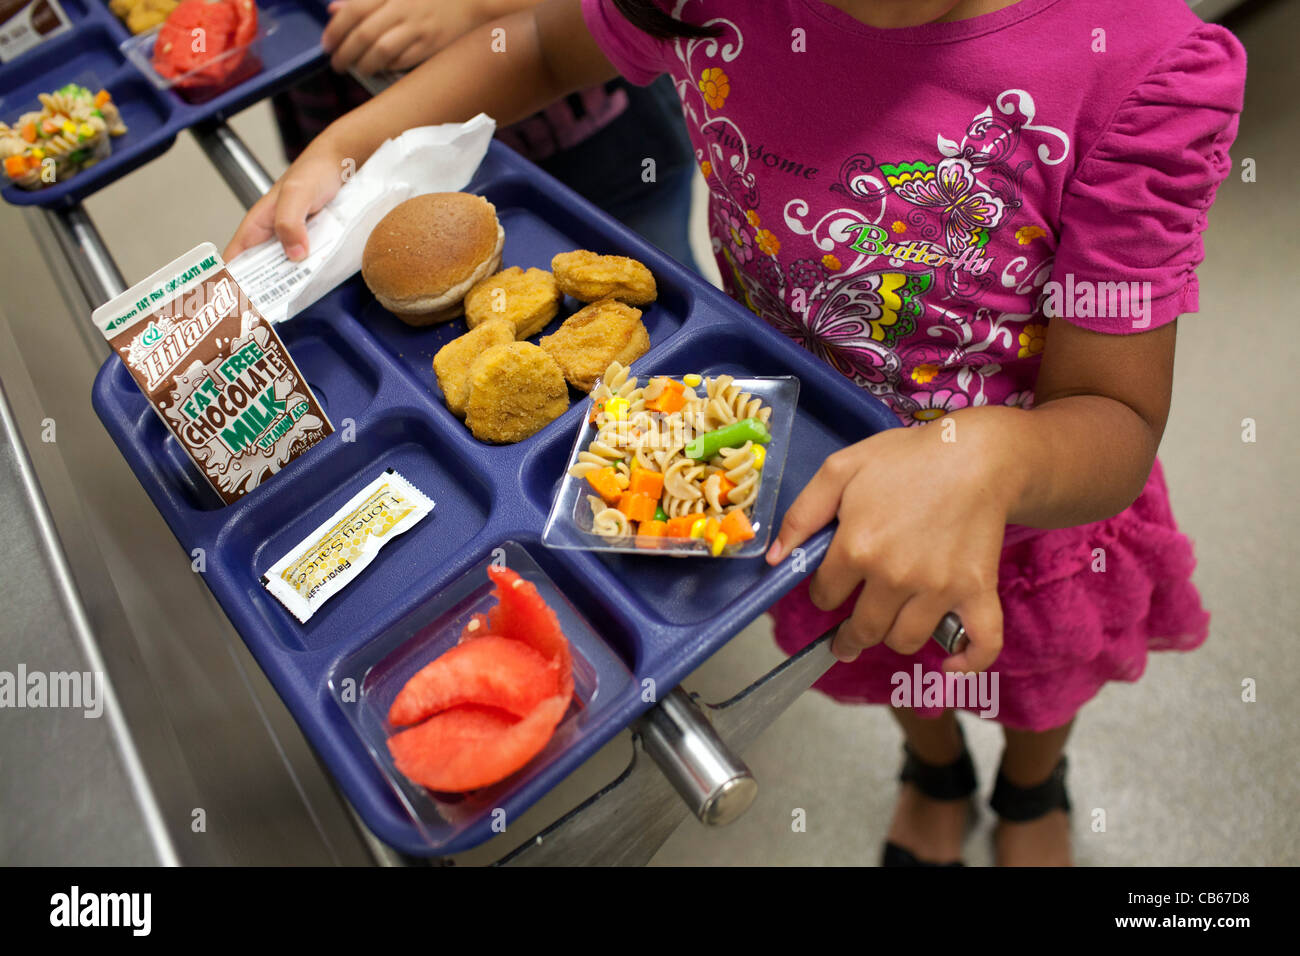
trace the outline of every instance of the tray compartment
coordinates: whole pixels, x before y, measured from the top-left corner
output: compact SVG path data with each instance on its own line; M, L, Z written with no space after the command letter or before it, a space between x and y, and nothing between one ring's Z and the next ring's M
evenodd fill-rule
M373 401L380 385L380 371L329 323L321 319L304 316L294 321L277 325L276 330L336 428L340 428L340 420L345 417L356 418L363 414Z
M591 224L524 180L513 178L483 188L484 196L495 205L505 234L502 268L514 267L550 269L551 258L558 253L584 248L598 252L643 258L640 251L621 238L602 235L591 228ZM357 319L381 345L440 406L444 403L432 367L433 356L443 345L466 332L467 326L463 317L436 326L417 328L403 323L368 295L360 298ZM687 320L693 297L687 286L668 270L660 270L648 261L659 285L659 299L642 310L642 318L650 337L652 350L670 339ZM557 315L544 330L528 340L536 343L542 335L550 334L584 304L566 296ZM585 394L570 388L570 400L577 403ZM539 440L537 435L525 439L525 443Z
M73 28L0 68L0 115L9 120L34 105L37 92L53 90L69 82L108 87L123 114L129 133L114 140L112 157L61 183L31 191L8 185L2 190L5 200L16 205L58 206L73 203L140 166L167 149L180 131L213 116L226 117L290 84L325 60L319 41L328 16L324 3L313 0L282 0L276 3L258 2L259 15L277 28L264 39L260 51L262 70L203 104L187 104L175 92L156 90L135 67L127 63L117 45L132 36L102 0L68 0L64 4Z
M364 640L392 610L433 584L442 569L486 526L493 501L490 488L473 464L460 457L410 408L385 411L376 421L358 424L355 442L343 442L337 433L236 505L214 548L223 574L233 578L281 646L292 650L315 649L343 639ZM434 510L419 523L386 545L371 564L340 593L323 604L306 624L301 624L260 583L261 575L346 503L349 498L391 466L434 501Z
M698 625L723 613L770 571L761 556L727 560L693 557L677 561L655 555L598 553L598 559L623 588L639 615L673 626ZM824 373L803 380L773 522L774 536L789 505L829 454L877 430L861 413L861 404L846 405L827 386ZM704 375L732 374L738 377L787 373L791 362L777 344L738 323L686 332L673 346L632 366L681 372L692 370ZM525 492L537 507L549 510L568 459L568 447L555 440L528 458L521 477ZM789 411L777 408L774 416Z
M348 418L356 425L372 406L380 384L380 371L329 322L304 316L291 323L282 323L276 330L339 434ZM137 407L136 427L151 459L159 464L162 475L171 492L190 509L201 511L217 511L225 505L186 453L148 404L123 364L118 359L110 384L127 405ZM310 450L302 460L311 459L336 439L332 436L323 444Z
M530 783L552 785L566 773L573 758L572 745L583 733L598 726L634 685L630 670L568 598L570 592L548 572L557 566L536 540L525 544L489 541L471 569L358 650L337 662L327 680L335 705L341 709L400 804L431 848L440 848L472 826L487 826L497 808L506 810L507 822L533 801L519 795ZM434 793L405 779L394 767L386 742L395 731L387 722L387 711L400 689L417 671L455 645L464 626L475 612L486 612L496 603L486 569L492 562L502 562L538 587L543 598L555 611L573 652L575 692L570 707L545 749L518 773L495 785L465 794Z
M36 108L36 93L50 92L72 81L87 85L91 82L106 83L125 62L107 28L100 18L84 8L76 15L72 7L63 5L72 22L70 29L43 42L14 59L0 66L0 108L9 122L13 119L7 114ZM112 17L105 4L103 13Z
M136 90L128 81L136 77L133 71L124 70L125 60L107 26L94 19L81 26L74 21L72 29L49 40L0 68L0 115L11 124L23 112L40 108L37 94L51 92L69 83L77 83L95 92L102 87L108 88L128 127L126 134L113 140L114 148L132 143L135 131L128 108ZM153 112L166 115L166 107L158 100Z
M165 131L174 111L171 102L126 64L111 33L104 25L93 20L46 43L0 70L0 117L12 124L22 113L40 108L38 96L74 82L94 91L104 87L110 92L128 131L110 140L112 151L106 159L63 180L38 190L23 190L2 177L4 197L18 204L43 204L53 196L80 189L96 179L121 176L161 151L174 135Z

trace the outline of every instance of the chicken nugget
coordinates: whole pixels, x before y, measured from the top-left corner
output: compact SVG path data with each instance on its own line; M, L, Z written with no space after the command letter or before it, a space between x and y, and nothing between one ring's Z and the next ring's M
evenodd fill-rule
M488 347L474 362L469 371L469 392L466 404L466 424L478 440L500 443L517 442L529 436L565 412L568 406L568 392L562 373L553 358L535 344L515 341Z
M611 297L632 305L644 305L653 302L658 295L654 277L646 266L637 260L621 256L601 255L585 250L576 250L571 252L558 254L552 259L552 270L560 291L583 302L590 303L604 298Z
M648 332L641 320L641 311L613 298L606 298L587 306L569 317L556 332L541 339L539 345L553 357L569 383L585 392L590 392L597 378L601 376L613 360L627 366L650 350L650 341Z
M552 273L536 268L529 268L526 272L515 265L479 282L467 293L464 302L467 323L471 329L494 318L505 318L513 323L516 339L525 339L541 331L557 313L562 296Z
M502 318L496 318L481 324L443 346L434 356L433 366L448 409L462 419L465 415L465 404L468 396L470 368L485 350L495 345L512 342L516 339L514 325Z

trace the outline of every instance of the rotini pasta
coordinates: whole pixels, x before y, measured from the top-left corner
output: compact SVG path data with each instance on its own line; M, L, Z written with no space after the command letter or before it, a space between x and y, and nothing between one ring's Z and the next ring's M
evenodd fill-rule
M569 470L571 477L586 479L599 494L586 496L591 513L591 531L605 538L618 539L636 535L638 545L647 537L681 539L704 538L714 553L754 536L748 517L758 497L764 451L754 440L765 443L772 409L740 387L730 375L702 378L692 387L664 376L653 377L643 385L620 364L613 362L591 392L596 433ZM710 435L716 442L735 434L749 436L693 457L687 453L697 436Z
M9 179L22 188L37 189L68 178L108 156L111 151L110 137L123 135L127 130L117 109L106 90L93 95L86 87L70 84L56 91L39 95L40 110L28 112L19 118L14 128L0 122L0 160Z

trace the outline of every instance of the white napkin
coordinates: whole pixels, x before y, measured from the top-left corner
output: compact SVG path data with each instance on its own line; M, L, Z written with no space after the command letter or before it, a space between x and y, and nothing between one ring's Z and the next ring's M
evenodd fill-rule
M273 324L294 316L359 271L365 242L374 226L399 203L420 194L461 190L470 180L483 159L495 129L495 120L482 113L465 123L414 128L384 142L342 187L333 199L307 222L309 255L301 262L290 262L276 237L245 251L226 265L230 272L263 315Z

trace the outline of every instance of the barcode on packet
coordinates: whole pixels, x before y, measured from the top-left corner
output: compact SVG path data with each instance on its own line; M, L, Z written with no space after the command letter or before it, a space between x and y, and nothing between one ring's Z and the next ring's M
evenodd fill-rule
M255 305L260 309L279 300L287 295L294 287L310 275L309 270L301 269L291 274L288 278L269 289L259 292L254 298Z

